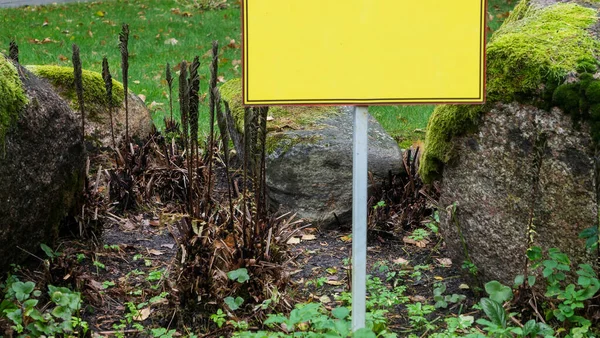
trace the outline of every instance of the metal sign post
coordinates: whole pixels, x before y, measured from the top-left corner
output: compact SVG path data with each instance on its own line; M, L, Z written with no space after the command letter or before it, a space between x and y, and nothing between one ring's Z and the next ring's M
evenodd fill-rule
M357 106L354 108L353 131L353 176L352 237L352 331L355 331L365 326L366 299L366 258L367 236L367 192L368 170L368 107L364 106Z

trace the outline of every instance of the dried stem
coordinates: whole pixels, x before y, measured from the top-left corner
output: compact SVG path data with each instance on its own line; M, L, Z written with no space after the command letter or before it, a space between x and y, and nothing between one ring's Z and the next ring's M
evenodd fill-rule
M112 91L113 84L107 59L108 58L104 57L102 63L102 76L105 84L106 92L110 122L110 127L113 149L116 149L116 142L114 132L113 112Z
M208 170L205 200L207 207L209 204L212 186L212 163L214 147L214 133L215 111L216 104L215 89L217 87L218 67L218 41L214 40L212 46L211 78L209 88L209 95L210 99L209 104L209 112L210 116L209 125L208 158L207 160L208 166Z
M198 158L198 129L199 107L199 90L200 82L198 74L198 70L200 65L198 56L196 56L193 61L190 67L190 72L188 84L189 96L189 114L190 136L190 141L192 161L193 171L199 167Z
M129 65L128 60L129 54L128 50L129 28L128 24L123 24L121 33L119 35L120 44L119 44L121 55L122 80L124 89L125 111L125 137L126 143L129 143L129 135L128 124L129 120L128 117L129 113L128 106L128 71Z
M182 136L184 147L186 151L188 174L188 213L192 216L194 212L193 207L193 185L191 157L191 148L188 141L189 137L188 131L189 105L189 92L187 78L187 62L182 60L181 65L179 81L179 93L180 109L182 125Z
M168 85L169 97L170 117L171 121L173 121L173 109L172 90L173 78L171 72L170 64L168 62L166 65L166 80Z
M14 39L10 41L9 50L9 58L14 61L18 63L19 63L19 51L18 46L15 40Z
M84 101L83 91L82 74L82 68L80 56L80 52L79 47L75 44L73 44L72 49L72 61L74 69L74 78L76 94L78 99L79 108L81 116L82 124L81 131L82 129L82 138L81 140L85 150L84 138L85 140L85 124Z

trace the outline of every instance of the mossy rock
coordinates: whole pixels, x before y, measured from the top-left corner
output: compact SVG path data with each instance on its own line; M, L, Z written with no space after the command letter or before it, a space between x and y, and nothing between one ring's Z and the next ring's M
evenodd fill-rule
M117 145L124 139L125 127L124 91L122 83L112 79L113 87L111 101L107 97L104 82L100 73L82 69L82 79L84 91L84 105L86 117L86 138L100 146L112 146L110 127L109 109L112 109L114 130ZM30 65L25 67L36 75L49 81L75 112L79 115L79 104L75 90L73 68L53 65ZM131 137L144 138L151 131L153 124L150 114L145 105L136 95L130 92L128 96L129 100L129 132Z
M19 264L29 255L25 252L38 252L41 242L51 246L57 237L62 220L75 206L83 190L82 172L84 168L82 137L77 117L68 105L47 82L40 79L19 65L10 64L0 55L0 68L4 72L0 79L0 96L13 102L8 114L10 123L8 128L4 129L2 153L0 157L0 242L4 244L0 249L0 272L5 273L11 264ZM0 106L4 115L7 111L4 102Z
M10 61L6 59L4 55L0 54L0 146L4 144L4 138L8 130L14 123L17 119L24 106L27 104L28 100L22 87L22 83L15 67Z
M595 56L600 50L600 43L589 31L597 21L597 10L574 3L558 3L544 7L531 0L522 0L508 18L500 29L494 33L487 46L487 104L479 106L437 106L428 123L424 152L421 163L420 172L422 179L429 181L440 177L444 164L453 158L453 138L475 130L481 113L489 111L495 102L508 102L517 101L547 108L558 106L569 112L581 109L579 101L567 88L559 88L563 83L573 81L568 75L580 73L594 73L599 66ZM590 106L586 99L581 104L584 108ZM554 97L555 90L560 90Z
M440 213L440 231L444 235L449 257L455 262L468 261L478 267L478 282L497 280L506 284L512 283L516 275L524 273L527 249L537 245L545 251L557 247L569 256L574 266L585 263L597 269L598 252L585 250L585 241L578 237L583 230L598 226L598 158L597 151L600 139L600 76L596 56L600 51L598 36L598 3L555 0L522 0L502 27L491 37L487 50L487 103L483 105L443 105L436 107L429 121L420 171L421 176L428 181L440 179L440 197L438 202L447 212ZM526 274L536 274L540 271L528 270ZM574 268L569 278L575 280Z

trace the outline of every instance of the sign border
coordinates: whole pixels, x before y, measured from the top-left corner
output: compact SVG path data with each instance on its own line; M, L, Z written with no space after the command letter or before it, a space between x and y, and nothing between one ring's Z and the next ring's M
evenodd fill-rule
M349 98L337 99L288 99L266 100L248 100L248 81L247 56L248 46L247 42L248 36L247 31L248 15L248 11L247 7L250 0L241 0L240 11L241 9L242 35L242 105L250 107L271 105L282 106L347 105L403 105L434 104L485 104L486 95L487 53L486 54L487 40L487 8L488 0L481 0L480 15L481 34L480 41L480 53L479 82L480 93L477 97L459 98L381 98L353 99Z

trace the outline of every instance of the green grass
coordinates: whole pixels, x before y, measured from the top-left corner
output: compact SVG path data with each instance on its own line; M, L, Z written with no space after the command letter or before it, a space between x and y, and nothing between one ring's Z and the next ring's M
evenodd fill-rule
M210 49L213 40L218 40L221 48L219 73L225 80L240 76L241 66L234 69L234 60L239 60L241 53L239 44L241 38L239 8L231 5L228 9L203 11L190 5L192 1L135 0L131 1L110 1L4 9L0 9L0 51L7 54L9 41L12 37L17 41L20 51L20 63L25 64L42 64L71 65L71 47L74 42L80 46L83 68L100 72L102 57L107 55L114 79L121 80L118 38L122 22L130 25L130 39L129 43L130 57L129 82L131 91L146 96L146 104L152 108L154 122L161 127L164 114L169 114L167 85L164 79L165 66L168 61L173 67L184 59L191 62L196 55L201 56L201 92L206 92L209 77ZM207 130L207 98L201 106L201 129ZM171 38L178 41L174 45L167 43ZM176 82L173 97L177 98ZM47 37L51 42L41 43ZM177 115L176 103L174 109Z
M202 10L194 6L192 0L167 1L163 0L143 0L110 1L5 9L0 9L0 52L7 53L9 39L14 38L19 43L21 64L42 64L71 65L71 44L76 43L80 46L83 68L100 72L102 56L108 57L113 77L121 81L118 36L122 23L130 24L130 89L136 93L146 95L146 103L151 109L155 123L161 128L164 116L169 114L168 93L164 76L165 64L177 65L184 59L190 62L196 54L201 56L201 92L206 93L209 74L210 51L212 40L218 40L221 47L219 75L225 80L241 76L240 53L241 27L237 1L231 0L229 8L220 10ZM404 147L423 137L433 106L414 105L410 106L372 106L369 110L388 132ZM516 0L488 0L489 23L488 35L498 27L516 3ZM207 114L208 108L206 98L201 104L200 130L208 130ZM174 83L174 98L177 98L177 87ZM177 116L178 105L175 100L174 111ZM169 44L170 39L178 40L176 44ZM41 43L47 37L51 42Z

